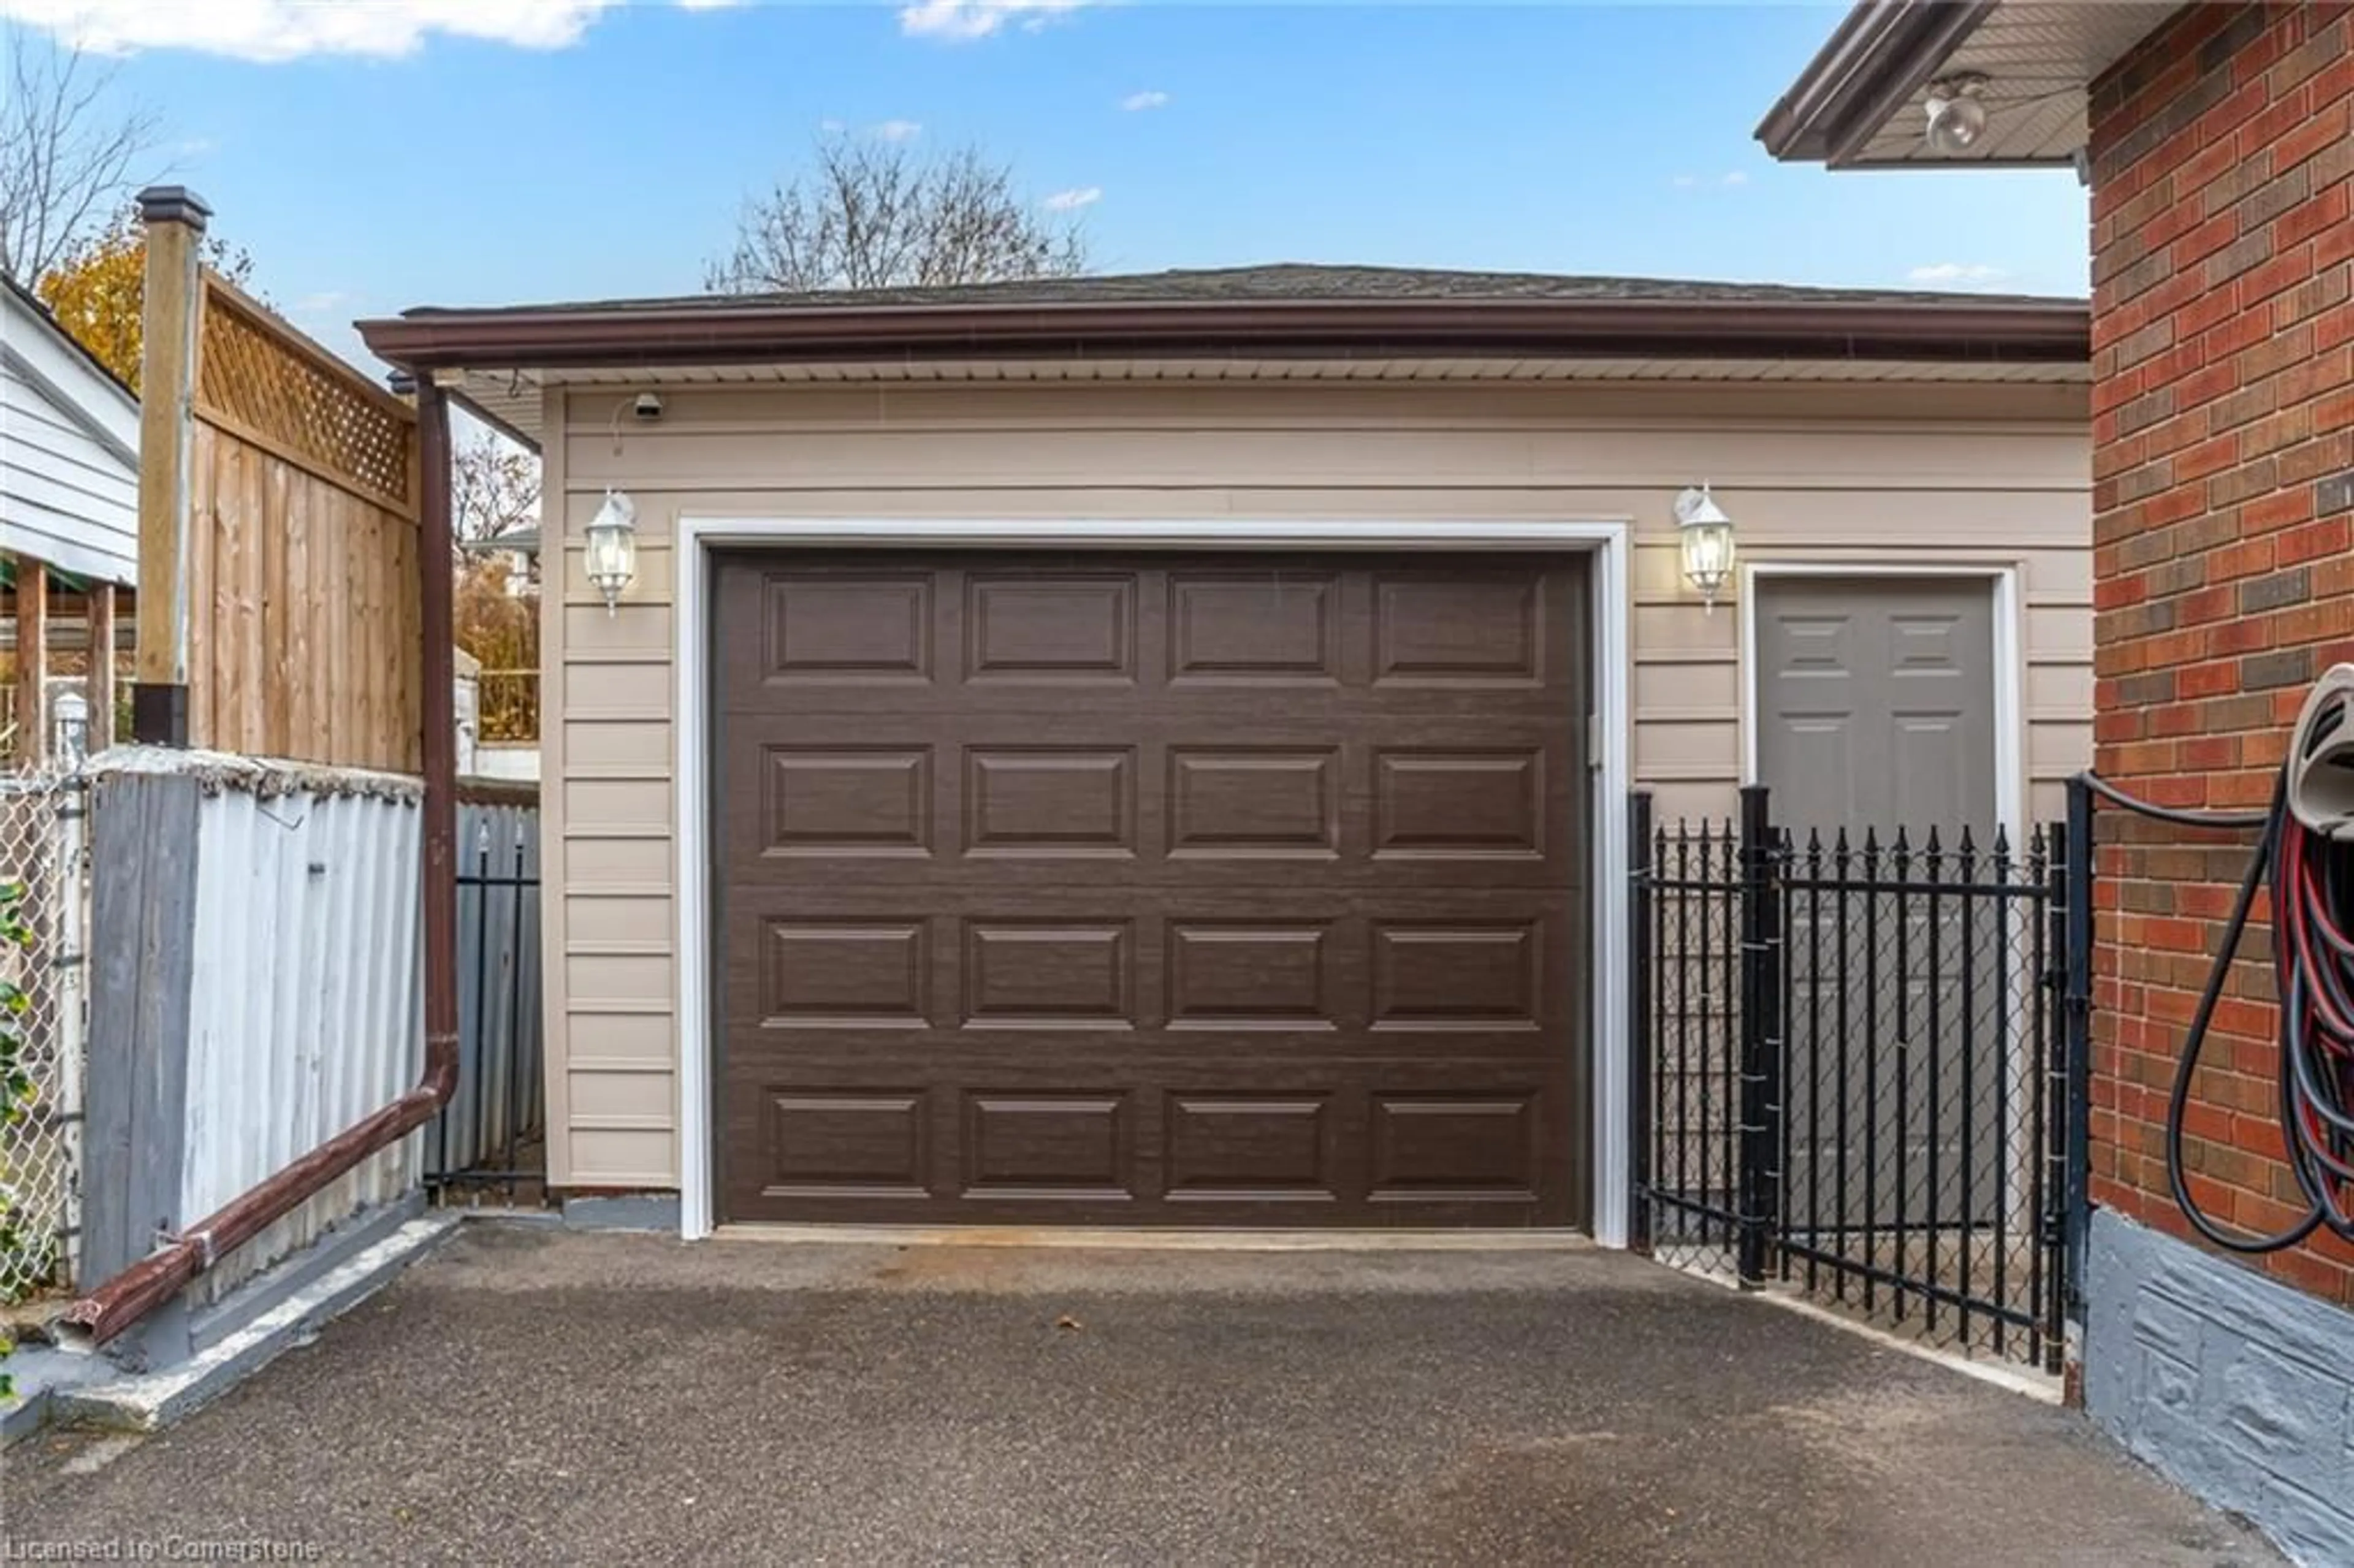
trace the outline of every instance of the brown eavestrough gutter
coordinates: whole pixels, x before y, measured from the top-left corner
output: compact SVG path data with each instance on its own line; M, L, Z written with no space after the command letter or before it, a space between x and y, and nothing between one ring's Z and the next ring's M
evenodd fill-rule
M1996 11L1999 0L1861 0L1754 132L1773 157L1785 162L1820 162L1834 166L1850 165L1880 131Z
M918 305L673 305L429 312L358 323L367 345L384 358L415 366L498 369L979 357L1105 357L1123 355L1625 356L1631 355L2071 363L2089 356L2089 305L2076 301L1558 300L1463 298Z
M111 1339L340 1176L432 1118L450 1099L458 1076L458 1005L456 963L456 755L449 429L446 394L421 377L417 393L419 471L419 556L423 678L421 757L423 767L422 874L425 1063L420 1083L401 1097L313 1149L93 1290L66 1311L60 1324L99 1345Z

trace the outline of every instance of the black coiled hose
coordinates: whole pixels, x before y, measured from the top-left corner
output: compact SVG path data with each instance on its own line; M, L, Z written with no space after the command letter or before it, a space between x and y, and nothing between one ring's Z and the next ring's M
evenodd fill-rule
M2285 767L2262 815L2191 813L2158 807L2087 775L2087 784L2110 801L2159 820L2201 828L2258 828L2261 832L2177 1062L2166 1125L2167 1169L2174 1200L2199 1234L2221 1248L2250 1255L2299 1245L2321 1228L2354 1241L2354 941L2345 912L2354 909L2354 844L2341 845L2311 831L2288 810ZM2255 902L2269 873L2274 969L2281 1019L2277 1071L2278 1117L2290 1168L2306 1202L2304 1214L2282 1230L2259 1234L2227 1225L2201 1209L2190 1189L2183 1162L2184 1119L2206 1039Z

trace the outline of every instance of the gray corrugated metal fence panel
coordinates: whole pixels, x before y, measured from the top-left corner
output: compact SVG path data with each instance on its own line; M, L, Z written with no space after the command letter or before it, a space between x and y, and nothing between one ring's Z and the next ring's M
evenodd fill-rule
M412 800L299 790L269 798L226 788L206 797L199 814L200 844L181 1223L201 1217L410 1088L422 1070L419 811ZM207 1276L201 1293L214 1297L364 1207L397 1197L419 1181L419 1150L414 1138L373 1157Z
M545 1083L540 962L540 853L537 810L526 806L465 803L460 806L458 947L461 1055L458 1086L448 1112L425 1136L425 1168L430 1174L514 1161L515 1141L535 1139L545 1131Z

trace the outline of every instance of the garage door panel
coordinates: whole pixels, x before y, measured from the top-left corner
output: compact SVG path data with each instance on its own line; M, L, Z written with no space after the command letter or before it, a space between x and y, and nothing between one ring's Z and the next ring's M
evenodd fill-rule
M1542 579L1521 573L1399 569L1377 573L1373 582L1373 681L1376 686L1449 685L1492 689L1535 688L1546 681L1548 634Z
M1355 1012L1341 969L1349 941L1338 920L1303 913L1288 917L1260 912L1241 915L1222 906L1214 916L1169 916L1162 921L1166 1027L1173 1031L1228 1033L1243 1031L1336 1033L1353 1022Z
M825 1027L832 1018L894 1021L918 1013L940 1028L950 1019L1096 1019L1117 1027L1211 1027L1236 1018L1268 1026L1299 1019L1320 1028L1529 1030L1567 1023L1582 988L1583 919L1568 909L1532 910L1524 890L1499 888L1414 895L1336 893L1311 901L1296 888L1263 888L1246 899L1195 892L1123 905L1054 886L940 894L922 913L864 890L839 890L780 905L735 894L720 907L722 924L758 942L760 963L729 969L734 1015L776 1026Z
M996 555L912 564L909 557L777 557L722 567L718 589L718 1114L724 1217L944 1223L1527 1224L1580 1218L1586 798L1582 571L1526 561Z
M1540 1092L1533 1090L1426 1093L1403 1090L1372 1095L1368 1198L1374 1202L1410 1202L1448 1199L1466 1202L1536 1203L1541 1179Z
M1224 691L1239 688L1265 694L1288 686L1331 694L1346 680L1342 575L1334 570L1256 570L1229 568L1172 569L1167 575L1167 668L1170 685L1180 692Z
M935 583L926 572L902 569L830 573L794 570L776 573L763 585L758 678L765 685L854 685L861 688L929 683L937 674Z
M955 810L960 851L969 857L1061 859L1083 856L1133 861L1139 854L1140 749L1132 745L1028 743L961 746L961 798Z
M763 854L850 859L931 856L938 845L933 747L865 744L847 740L828 742L803 737L769 745L747 756L755 778L733 798L758 803L757 836L750 841Z
M920 1029L931 1027L930 999L937 986L931 955L934 921L914 916L807 916L769 917L758 923L763 959L758 970L758 992L750 1015L762 1028L843 1029Z
M1167 1089L1161 1101L1163 1193L1167 1201L1178 1206L1274 1201L1318 1205L1338 1203L1347 1195L1346 1150L1353 1140L1344 1138L1343 1097L1334 1091L1235 1091Z
M1178 740L1108 740L1100 724L1064 716L1023 726L967 721L937 725L933 740L876 742L874 721L770 720L732 738L721 781L730 850L754 857L735 869L747 885L805 885L818 868L803 863L833 860L838 874L871 881L991 885L1079 880L1142 886L1278 880L1293 874L1282 863L1307 862L1342 885L1576 884L1584 854L1585 761L1577 747L1535 725L1425 726L1394 738L1351 735L1345 728L1240 725Z
M1378 1204L1381 1223L1455 1223L1472 1213L1510 1211L1513 1223L1561 1223L1573 1216L1548 1190L1550 1157L1566 1123L1552 1090L1529 1065L1473 1063L1323 1071L1305 1063L1283 1081L1237 1090L1226 1066L1209 1064L1128 1065L1076 1086L1041 1089L1020 1081L1021 1063L931 1073L932 1081L849 1084L812 1065L733 1095L725 1129L739 1171L730 1188L744 1202L803 1210L811 1200L832 1200L833 1218L878 1219L914 1201L952 1202L1028 1223L1224 1224L1254 1206L1366 1212Z
M1220 728L1232 722L1344 727L1360 736L1388 726L1520 720L1547 725L1558 719L1559 688L1430 683L1378 688L1359 684L1327 689L1249 683L1157 682L1120 688L1130 716L1149 720L1156 734L1191 725ZM890 687L885 700L894 717L958 720L1053 721L1078 716L1056 691L1087 690L1084 682L1063 687L1009 680L993 683L942 681ZM722 726L793 717L875 720L878 698L876 683L779 685L723 703L713 710Z
M1092 570L991 569L966 574L962 678L969 686L1132 688L1140 683L1137 573Z

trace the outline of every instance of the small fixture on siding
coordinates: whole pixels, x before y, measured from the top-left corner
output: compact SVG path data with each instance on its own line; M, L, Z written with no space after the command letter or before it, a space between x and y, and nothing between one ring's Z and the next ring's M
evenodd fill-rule
M629 497L622 492L608 489L586 532L586 574L590 584L601 593L610 615L617 613L618 600L634 579L636 551L635 507Z
M1734 537L1732 519L1714 503L1708 485L1685 489L1676 499L1673 509L1679 530L1681 568L1685 578L1702 595L1707 608L1712 611L1717 596L1731 577L1734 561Z
M1925 103L1926 120L1925 139L1932 150L1942 154L1960 155L1979 141L1988 125L1988 111L1980 96L1989 81L1983 74L1964 71L1931 83Z

